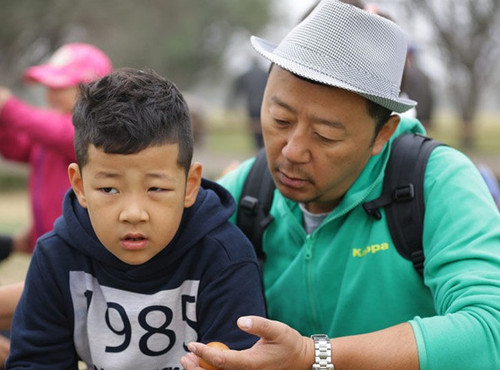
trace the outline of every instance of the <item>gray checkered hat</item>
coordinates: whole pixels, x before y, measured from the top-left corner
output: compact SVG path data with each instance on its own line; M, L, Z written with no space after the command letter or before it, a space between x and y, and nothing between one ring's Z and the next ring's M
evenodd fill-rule
M284 69L302 77L324 84L352 91L393 111L401 113L415 106L416 102L399 96L401 80L405 63L407 47L406 33L398 26L389 20L336 0L322 0L312 12L304 20L288 33L278 45L254 36L250 37L253 47L263 56Z

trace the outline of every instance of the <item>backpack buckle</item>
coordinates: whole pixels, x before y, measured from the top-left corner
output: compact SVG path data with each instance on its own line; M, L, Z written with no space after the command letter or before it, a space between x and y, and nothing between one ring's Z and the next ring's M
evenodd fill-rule
M247 195L240 200L240 207L249 211L253 213L256 213L257 206L259 202L257 198Z
M409 184L407 185L401 186L395 189L394 192L394 200L400 202L409 201L415 198L415 193L413 184Z

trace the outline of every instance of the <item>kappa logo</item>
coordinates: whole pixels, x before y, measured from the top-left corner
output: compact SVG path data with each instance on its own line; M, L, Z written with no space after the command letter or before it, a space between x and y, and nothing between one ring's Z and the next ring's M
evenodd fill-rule
M368 246L364 248L353 248L353 252L352 256L355 257L363 257L369 254L373 254L377 253L381 251L384 251L389 249L389 244L387 243L383 243L379 244L374 244L370 246Z

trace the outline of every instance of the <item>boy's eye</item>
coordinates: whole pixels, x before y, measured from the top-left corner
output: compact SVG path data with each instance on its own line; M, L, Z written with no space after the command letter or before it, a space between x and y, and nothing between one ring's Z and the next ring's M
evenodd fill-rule
M157 187L153 187L149 188L149 191L154 192L160 192L165 191L165 189Z
M104 193L111 194L116 194L118 192L117 189L110 187L103 187L105 188L100 188L99 190Z

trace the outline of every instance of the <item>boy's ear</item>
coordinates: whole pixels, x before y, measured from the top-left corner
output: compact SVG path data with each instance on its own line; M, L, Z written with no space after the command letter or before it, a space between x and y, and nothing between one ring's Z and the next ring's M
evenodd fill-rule
M189 170L187 178L184 205L186 208L191 206L195 203L199 189L201 185L202 171L202 167L200 163L194 162L191 166Z
M79 166L75 163L71 163L68 167L68 174L71 186L76 195L78 200L80 204L83 208L87 208L86 199L84 192L82 177Z
M372 148L372 155L376 155L380 153L386 143L391 137L395 131L399 124L400 120L400 116L396 114L392 114L389 118L387 122L383 125L376 137L374 144Z

